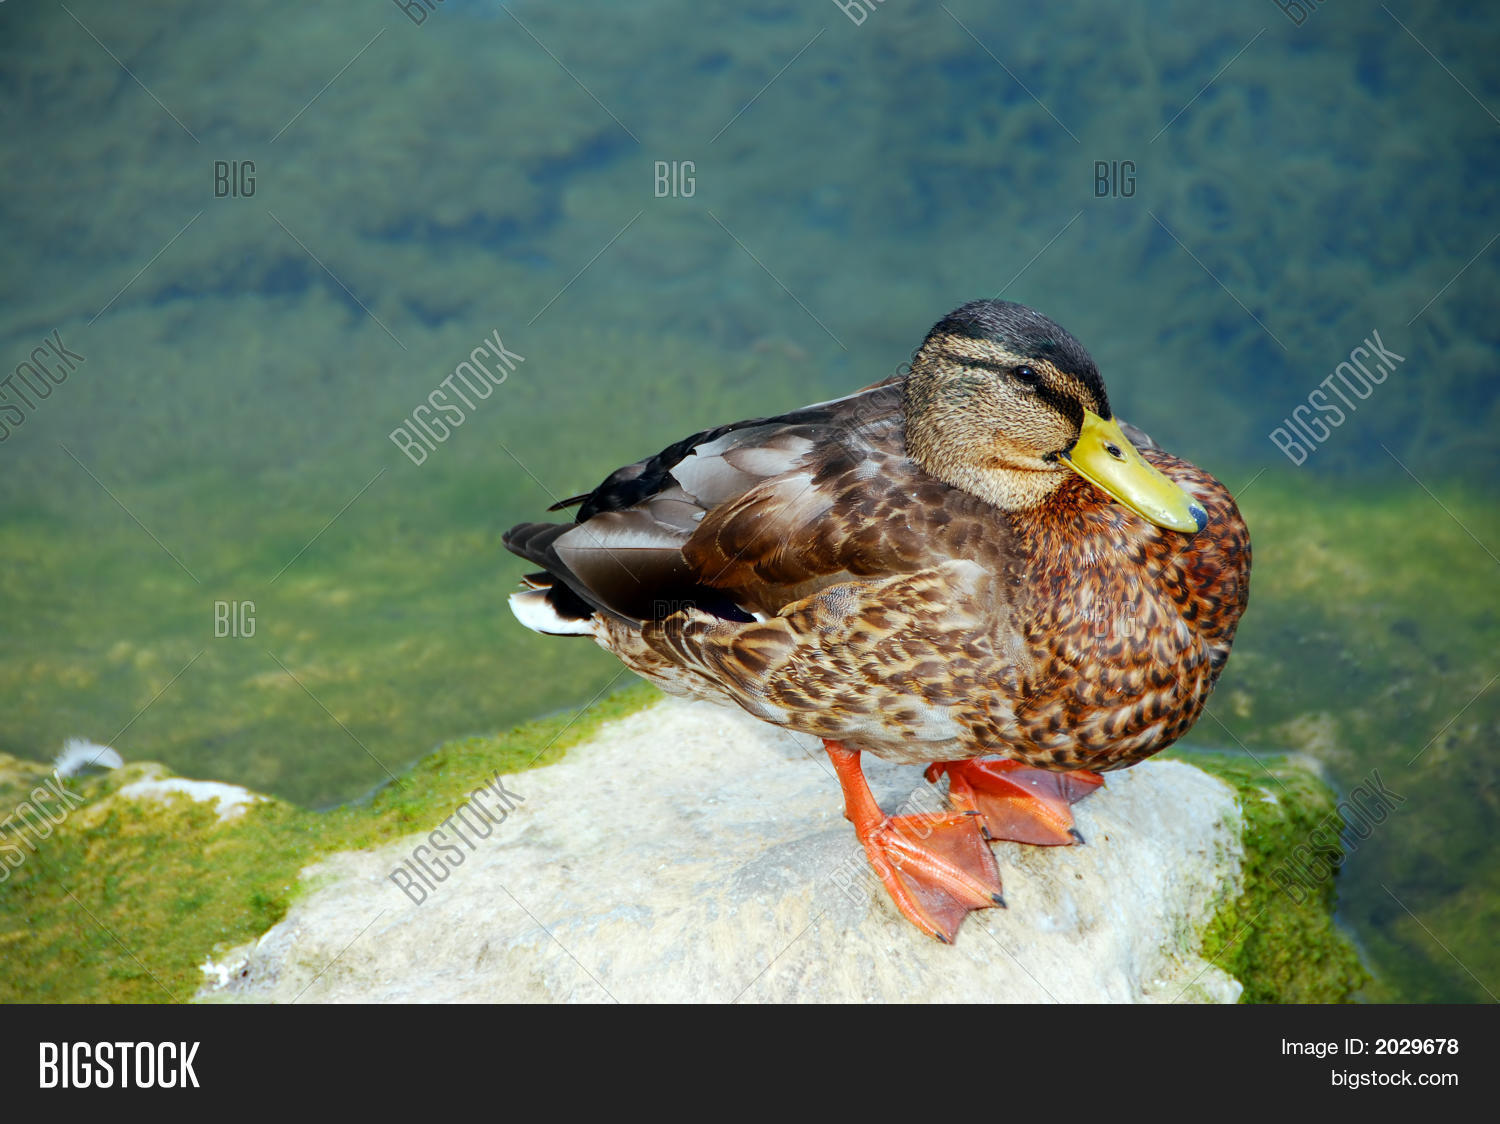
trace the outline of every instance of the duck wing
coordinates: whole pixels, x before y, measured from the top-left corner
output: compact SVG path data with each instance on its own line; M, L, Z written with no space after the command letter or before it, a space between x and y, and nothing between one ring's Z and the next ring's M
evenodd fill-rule
M580 504L574 524L521 524L504 539L507 548L541 566L567 590L557 594L627 622L661 619L689 605L722 619L748 621L841 581L913 572L956 555L970 557L994 554L1006 532L989 506L928 476L906 457L901 380L898 376L846 397L775 417L746 420L693 434L655 455L617 470L592 492L569 501Z

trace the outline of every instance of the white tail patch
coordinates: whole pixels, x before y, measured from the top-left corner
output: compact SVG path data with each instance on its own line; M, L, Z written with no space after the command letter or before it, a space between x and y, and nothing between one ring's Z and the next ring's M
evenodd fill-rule
M518 622L532 631L550 635L596 635L596 623L595 619L571 620L561 617L548 601L546 587L519 591L510 595L509 605Z

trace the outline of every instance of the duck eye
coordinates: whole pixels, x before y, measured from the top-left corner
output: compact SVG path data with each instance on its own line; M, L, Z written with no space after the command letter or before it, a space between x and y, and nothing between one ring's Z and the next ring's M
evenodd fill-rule
M1016 378L1022 382L1030 386L1035 386L1040 383L1041 377L1037 371L1032 367L1027 364L1014 368L1013 373Z

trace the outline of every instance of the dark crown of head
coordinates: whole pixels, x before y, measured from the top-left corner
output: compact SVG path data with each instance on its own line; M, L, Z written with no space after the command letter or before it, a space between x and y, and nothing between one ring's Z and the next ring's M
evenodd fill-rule
M1046 360L1061 371L1074 375L1093 391L1104 411L1103 416L1109 417L1107 394L1095 363L1081 343L1064 328L1029 307L1011 302L994 300L978 300L966 304L948 314L931 329L922 347L941 336L957 336L993 342L1015 355Z

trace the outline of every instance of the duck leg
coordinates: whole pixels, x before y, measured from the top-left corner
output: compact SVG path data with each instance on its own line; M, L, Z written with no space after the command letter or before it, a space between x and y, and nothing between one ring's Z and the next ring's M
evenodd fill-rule
M950 778L950 802L958 812L978 813L986 838L1047 846L1071 844L1084 841L1074 826L1071 806L1103 784L1103 777L1091 771L1054 772L1027 766L1015 761L992 757L931 764L924 774L933 783L945 772Z
M973 910L1004 904L996 862L980 831L977 818L971 814L886 816L875 800L862 773L859 751L845 748L841 743L825 739L824 744L839 780L845 800L845 815L852 823L871 864L899 910L922 931L946 943L951 943L964 917Z

